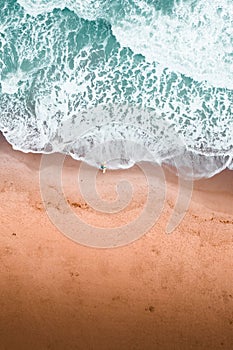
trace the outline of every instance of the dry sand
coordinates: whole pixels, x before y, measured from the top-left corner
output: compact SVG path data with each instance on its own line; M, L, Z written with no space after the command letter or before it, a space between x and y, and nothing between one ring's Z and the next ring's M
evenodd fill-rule
M196 182L190 206L183 221L171 235L164 234L167 221L173 210L178 189L176 177L167 173L167 195L164 210L152 229L140 239L126 246L112 249L94 249L77 244L60 233L50 221L42 204L39 185L39 171L40 155L24 154L14 150L1 138L0 150L0 350L65 349L138 350L157 349L179 350L194 349L233 349L233 172L226 171L210 179ZM135 185L135 194L127 209L114 215L95 212L87 205L75 188L74 176L78 163L70 159L64 168L67 198L73 210L85 220L100 226L119 226L138 215L144 204L146 186L138 167L126 171L110 172L99 176L98 190L104 197L112 199L113 185L121 177L125 177Z

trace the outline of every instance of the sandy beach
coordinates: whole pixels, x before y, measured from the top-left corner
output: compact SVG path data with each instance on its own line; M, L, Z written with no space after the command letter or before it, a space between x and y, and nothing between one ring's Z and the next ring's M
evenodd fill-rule
M169 350L208 349L233 349L233 172L225 171L215 177L195 182L190 205L183 220L171 235L165 233L166 226L175 204L178 190L177 178L166 171L166 201L161 215L149 232L134 242L125 246L111 249L98 249L77 244L59 231L48 218L41 198L39 182L39 169L41 156L37 154L25 154L15 150L1 137L0 144L0 329L0 350L41 350L46 349L63 350L67 349L136 350L165 349ZM113 188L119 178L125 178L136 187L133 197L126 209L114 214L100 213L89 207L76 187L75 175L80 162L68 159L64 166L65 190L67 200L74 213L94 226L117 227L136 217L144 207L146 195L144 178L137 166L129 170L100 172L97 177L98 191L103 198L113 200L115 195Z

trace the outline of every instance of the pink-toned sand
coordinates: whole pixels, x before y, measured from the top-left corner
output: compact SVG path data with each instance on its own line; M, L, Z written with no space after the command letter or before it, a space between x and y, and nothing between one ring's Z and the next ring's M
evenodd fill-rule
M14 150L1 138L0 150L0 350L37 350L52 349L56 350L89 349L111 350L156 349L178 350L199 349L233 349L233 172L226 171L210 179L196 182L190 206L182 222L170 236L163 232L174 207L178 188L176 177L167 173L167 195L164 210L152 229L140 239L126 246L112 249L98 249L82 246L65 237L49 220L42 203L39 184L39 171L40 155L24 154ZM104 197L112 199L113 186L122 176L136 186L133 199L127 208L118 214L107 214L95 212L85 202L75 187L75 176L78 162L69 159L64 168L66 193L72 209L85 220L98 226L117 227L138 215L144 206L146 189L145 179L137 167L126 171L108 172L98 176L97 186L100 194Z

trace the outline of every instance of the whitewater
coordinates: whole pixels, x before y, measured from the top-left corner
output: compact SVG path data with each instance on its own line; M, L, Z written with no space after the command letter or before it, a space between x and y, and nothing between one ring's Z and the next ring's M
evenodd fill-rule
M233 169L233 0L186 0L181 1L165 0L116 0L112 1L74 0L1 0L0 5L0 130L15 149L25 152L51 153L56 152L64 153L98 167L106 160L110 169L127 168L138 162L147 161L175 166L187 177L197 178L210 177L226 168Z

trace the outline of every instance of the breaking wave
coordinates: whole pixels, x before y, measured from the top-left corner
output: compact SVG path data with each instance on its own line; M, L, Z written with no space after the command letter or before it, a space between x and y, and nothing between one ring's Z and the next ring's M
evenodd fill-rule
M108 166L114 168L131 166L136 162L148 160L143 149L147 147L154 162L175 165L184 169L184 173L196 177L209 177L227 167L232 168L233 144L233 3L227 0L170 1L134 0L116 0L111 2L87 0L50 1L46 0L4 0L0 5L0 73L1 79L0 102L0 129L14 148L27 152L60 152L70 154L76 159L83 159L96 167L107 158L116 159Z

